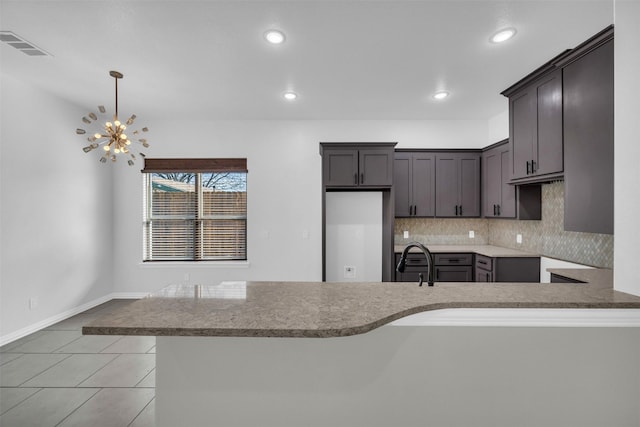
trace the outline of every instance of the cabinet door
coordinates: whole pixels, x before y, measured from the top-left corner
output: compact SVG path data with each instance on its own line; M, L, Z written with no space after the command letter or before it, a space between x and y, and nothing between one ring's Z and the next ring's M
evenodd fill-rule
M395 154L394 165L394 177L395 217L409 217L412 213L412 202L411 198L412 188L411 171L412 153L399 152Z
M530 88L526 88L509 98L510 112L510 145L512 162L511 171L512 179L524 178L530 175L530 163L533 158L536 124L537 122L535 104L535 92Z
M323 174L325 186L342 187L350 187L357 186L359 182L358 169L358 150L348 149L325 149L323 156Z
M497 206L501 203L502 177L502 170L501 153L498 147L488 151L483 154L483 214L486 217L493 217L498 216L498 210Z
M510 178L510 166L511 158L508 144L503 144L483 153L482 173L483 179L483 216L489 218L497 217L502 218L516 218L516 190L515 186L509 184Z
M527 282L536 283L540 282L540 257L518 257L512 258L504 257L494 258L493 278L497 282Z
M385 149L361 149L359 152L359 182L360 186L391 186L393 183L393 151Z
M563 115L562 70L557 70L544 78L536 84L537 102L537 151L532 159L536 162L532 165L532 175L543 175L563 171Z
M565 206L564 229L570 231L613 234L614 176L614 88L613 41L610 41L565 67L564 71L565 121L564 126L565 150Z
M493 276L491 271L486 270L476 267L475 272L475 281L478 282L493 282Z
M459 166L459 158L457 154L452 153L450 154L438 154L436 157L436 189L435 193L436 201L436 207L435 212L437 217L454 217L458 215L459 195L459 181L460 177Z
M414 207L414 216L421 217L433 217L435 214L435 155L427 153L414 153L412 160L412 203Z
M459 215L463 217L476 217L480 216L480 154L469 154L460 158L460 164L459 168L460 172L459 187L460 196L459 211Z

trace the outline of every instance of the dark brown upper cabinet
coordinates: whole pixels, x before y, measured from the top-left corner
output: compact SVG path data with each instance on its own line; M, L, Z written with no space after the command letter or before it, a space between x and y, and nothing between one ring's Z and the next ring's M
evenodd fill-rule
M392 186L393 180L394 147L396 143L364 143L360 144L334 143L320 143L320 152L322 159L323 185L328 188L351 188L356 187L387 188Z
M564 132L565 167L565 199L564 228L568 231L572 231L613 234L614 182L614 51L613 28L608 28L574 49L560 64L563 68Z
M480 217L480 160L481 154L477 152L442 152L436 154L435 213L437 217Z
M489 218L516 218L516 187L509 184L510 178L510 168L511 162L508 139L495 144L482 153L482 186L483 190L482 195L483 198L482 209L483 216Z
M394 165L395 217L433 217L435 213L435 154L427 152L396 151Z
M563 167L562 102L562 70L556 68L514 91L508 90L502 93L509 97L511 167L511 180L516 183L540 182L562 176Z

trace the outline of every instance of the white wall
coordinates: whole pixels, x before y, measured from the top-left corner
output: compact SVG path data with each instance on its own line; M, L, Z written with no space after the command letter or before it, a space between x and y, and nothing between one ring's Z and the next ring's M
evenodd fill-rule
M501 113L492 117L488 121L488 134L487 145L489 145L501 141L501 140L509 138L509 119L508 102L505 97L505 110Z
M614 223L615 231L614 254L614 289L630 293L640 295L640 271L638 264L640 225L637 214L640 207L640 194L637 187L640 182L640 169L637 164L640 157L640 122L638 118L640 111L640 82L637 78L640 74L640 1L616 0L615 5L615 193Z
M246 157L248 165L248 248L249 266L214 266L200 263L174 264L141 264L142 242L141 232L142 208L140 167L122 168L114 175L115 191L114 215L115 227L115 255L114 292L151 292L170 283L184 282L187 272L191 283L214 283L224 280L286 280L317 281L322 279L321 252L321 158L319 154L319 142L398 142L398 147L456 147L481 147L486 145L486 121L257 121L178 121L151 124L149 157ZM306 231L309 238L302 238Z
M366 281L377 282L382 281L383 198L382 192L373 191L344 192L327 192L326 197L326 282L350 282ZM354 268L348 274L345 270L347 266Z
M41 90L27 85L15 78L1 73L1 146L0 189L1 213L0 228L2 233L0 261L0 339L4 339L20 330L111 293L112 244L111 225L112 180L109 168L100 164L95 156L90 157L82 151L83 140L73 131L86 111L80 110ZM37 298L38 305L34 310L29 308L29 298Z

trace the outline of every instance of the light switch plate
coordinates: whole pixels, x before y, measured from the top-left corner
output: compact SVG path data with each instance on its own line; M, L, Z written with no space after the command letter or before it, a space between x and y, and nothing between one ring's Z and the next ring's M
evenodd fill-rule
M405 231L407 230L403 231L403 237L404 239L408 239L409 237L409 231Z
M516 243L518 244L522 244L522 234L517 234L516 237Z
M475 232L472 230L470 230L469 233L469 238L471 239L475 238Z

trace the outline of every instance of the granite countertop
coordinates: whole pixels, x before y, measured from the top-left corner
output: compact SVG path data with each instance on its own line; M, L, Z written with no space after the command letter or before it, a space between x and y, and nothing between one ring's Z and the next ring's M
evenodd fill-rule
M539 257L539 254L490 245L430 245L426 245L430 252L435 253L473 253L491 257ZM401 253L404 249L406 245L396 245L394 247L394 252ZM420 252L420 250L416 248L412 248L409 252Z
M565 269L553 269L561 275L589 282L582 284L549 283L436 283L434 287L418 287L416 283L384 282L331 283L325 282L224 282L218 285L180 285L168 287L149 297L134 302L83 327L83 334L106 335L281 337L338 337L364 333L400 318L424 311L452 308L640 308L640 297L612 290L612 270L598 269L581 270Z

